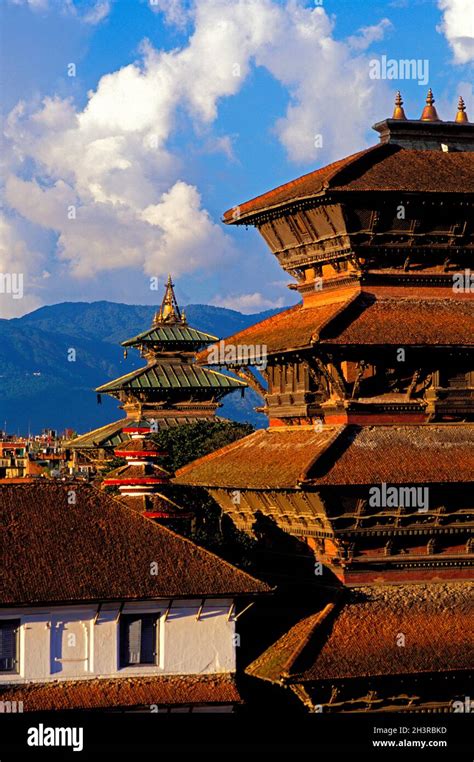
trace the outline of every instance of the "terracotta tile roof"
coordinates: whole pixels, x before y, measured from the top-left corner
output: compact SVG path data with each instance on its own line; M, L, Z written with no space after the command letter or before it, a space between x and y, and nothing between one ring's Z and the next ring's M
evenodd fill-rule
M302 176L224 212L224 221L229 224L236 224L264 211L288 205L294 202L320 195L326 191L376 191L463 193L474 193L474 153L408 149L391 144L379 144Z
M159 493L144 495L128 495L119 497L121 501L132 509L141 513L154 514L156 518L167 517L181 519L191 518L194 514L182 508L173 501L164 495Z
M180 469L176 474L175 482L195 486L258 489L298 489L301 484L309 483L316 487L353 484L405 484L459 482L471 483L474 479L474 432L471 424L444 424L353 426L326 426L318 433L311 428L292 427L261 430L193 462Z
M342 608L318 612L302 620L247 668L248 674L275 682L288 682L295 683L379 676L472 670L474 666L474 639L472 625L474 602L471 583L431 583L365 587L350 592L350 596ZM397 645L397 637L401 633L405 638L405 646Z
M375 299L368 299L368 295L361 295L357 301L347 309L345 313L325 327L321 335L321 343L394 345L399 346L428 344L470 346L474 345L474 300L450 298L440 299L413 298Z
M268 591L268 586L186 539L140 515L117 500L84 483L37 482L33 484L0 485L0 506L2 573L0 583L0 603L4 605L107 600L125 600L216 595L250 594ZM151 561L159 562L160 574L156 576L150 574ZM75 494L75 504L69 502L71 493Z
M5 701L23 701L23 711L56 711L76 709L92 710L147 707L154 704L160 707L215 704L238 704L243 703L232 674L214 674L212 675L201 675L111 678L58 681L39 684L0 686L0 700Z
M345 300L332 302L309 308L299 304L281 312L226 338L223 342L224 346L237 345L247 345L265 347L267 354L271 354L309 347L320 331L354 299L356 295L354 294ZM197 361L203 364L209 364L209 352L215 344L197 354ZM226 363L220 361L214 364L224 365ZM257 353L256 360L260 359Z
M250 675L273 682L279 682L291 675L293 665L304 649L310 642L316 628L334 609L334 603L329 603L321 610L304 618L294 625L262 654L247 667L245 672Z
M393 191L459 193L474 193L474 153L466 152L446 152L435 150L402 149L395 152L388 152L383 157L381 152L367 157L375 161L361 161L336 174L330 188L348 191Z
M471 346L474 342L474 299L461 296L457 298L447 289L439 289L437 294L412 293L405 295L399 291L386 289L378 293L354 293L345 300L307 307L300 304L266 319L223 340L223 346L247 345L265 347L268 355L310 347L313 343L332 344L378 345L385 344L400 346L427 344ZM198 363L208 364L211 347L197 354ZM217 364L225 365L225 361Z
M242 218L263 210L280 206L292 201L309 197L319 194L332 177L337 176L338 171L368 154L374 152L380 152L381 146L377 145L356 153L306 174L226 211L223 216L224 221L230 224ZM236 208L240 215L236 218Z
M330 444L342 429L342 426L330 426L319 432L311 428L304 429L296 427L283 430L270 429L257 431L250 435L178 469L174 483L190 485L256 489L279 488L295 488L298 482L304 478L310 466Z
M370 485L385 483L404 484L473 482L474 478L474 430L471 424L446 424L395 425L381 425L361 427L348 426L339 437L306 474L307 481L315 485L363 484Z

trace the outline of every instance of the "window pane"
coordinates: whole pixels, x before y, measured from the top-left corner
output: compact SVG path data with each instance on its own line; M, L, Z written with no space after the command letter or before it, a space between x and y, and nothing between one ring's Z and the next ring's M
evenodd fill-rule
M152 615L143 616L142 623L141 654L141 663L155 663L155 619Z
M122 666L141 664L154 664L156 661L156 623L158 615L145 614L143 615L124 615L121 617L120 636L120 660Z
M20 623L20 620L5 620L0 622L0 671L4 672L17 671L17 634Z
M129 622L128 633L128 637L129 641L128 644L129 664L139 664L141 660L141 628L142 624L141 619L137 619Z

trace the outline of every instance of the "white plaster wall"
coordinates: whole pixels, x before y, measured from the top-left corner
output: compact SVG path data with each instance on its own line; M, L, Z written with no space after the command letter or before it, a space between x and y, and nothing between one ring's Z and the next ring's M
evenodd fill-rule
M122 613L159 612L159 664L119 668L119 604L103 604L95 622L98 605L83 606L0 610L0 619L21 619L19 640L20 656L20 674L0 673L0 683L13 683L82 678L164 674L205 674L235 672L234 620L227 621L232 599L207 599L197 620L201 600L173 601L165 622L165 616L170 600L124 604Z

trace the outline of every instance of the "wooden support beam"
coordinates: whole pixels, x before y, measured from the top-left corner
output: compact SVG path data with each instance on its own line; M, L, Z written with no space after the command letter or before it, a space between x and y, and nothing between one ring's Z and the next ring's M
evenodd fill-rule
M406 400L410 400L418 382L421 375L422 370L421 369L417 369L414 373L411 381L406 393Z
M200 617L201 616L205 601L205 599L203 598L200 605L196 618L196 621L199 621Z
M118 623L124 607L125 603L123 602L121 602L119 609L119 611L115 620L115 623Z
M101 611L102 605L102 603L99 603L98 608L93 621L93 625L96 625L97 622Z
M267 391L255 376L252 371L248 368L243 367L229 366L230 370L232 370L238 377L247 382L249 386L261 396L264 397Z
M367 365L365 361L361 360L357 365L356 377L354 381L353 388L351 396L351 399L354 399L358 394L360 386L360 383L364 374Z
M173 600L174 599L170 599L170 601L164 615L164 621L165 623L168 619L169 614L172 606Z
M234 621L237 621L242 614L244 613L251 607L256 603L254 602L252 602L249 604L240 612L234 617Z

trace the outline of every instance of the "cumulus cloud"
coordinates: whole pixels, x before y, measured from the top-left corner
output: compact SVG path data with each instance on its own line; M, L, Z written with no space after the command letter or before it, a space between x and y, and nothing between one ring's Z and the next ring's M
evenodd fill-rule
M5 131L9 147L4 198L12 211L31 223L56 233L56 256L73 277L84 278L126 267L137 267L148 275L159 276L171 270L178 275L227 266L234 253L230 235L211 219L194 184L186 181L183 160L169 146L182 110L186 110L204 151L213 145L233 157L230 137L209 135L218 114L219 102L238 93L253 67L264 66L290 93L288 109L275 126L276 134L294 161L317 161L321 149L315 145L315 135L321 135L326 161L362 148L372 113L375 92L384 92L385 83L368 78L368 58L364 51L372 41L381 39L390 23L385 19L346 42L334 40L334 22L322 8L309 8L291 0L284 6L272 0L199 0L194 4L174 2L166 6L169 23L180 24L192 14L193 29L185 46L169 51L156 50L147 40L141 45L139 60L102 77L81 110L71 100L46 96L40 105L19 102L7 117ZM253 309L275 305L257 293L231 297L234 304ZM102 1L89 5L102 19L110 4Z
M438 7L443 13L443 19L437 30L445 36L453 52L454 62L458 64L465 64L474 60L474 11L472 0L438 0Z
M282 307L286 304L288 300L281 297L277 299L269 299L259 292L236 295L231 295L224 297L216 296L212 301L212 305L240 311L244 313L249 314L267 309L272 309Z
M9 218L3 211L0 215L0 318L19 316L40 306L41 300L32 289L43 276L42 267L44 260L41 254L37 251L29 249L19 224L15 218ZM10 283L14 288L9 287Z
M330 160L355 151L364 145L367 126L377 116L375 109L384 97L386 86L384 82L370 79L368 75L369 59L358 51L354 53L350 43L335 40L333 35L334 21L319 7L311 9L292 3L277 12L281 17L271 42L258 53L257 62L265 66L290 92L290 100L286 114L276 123L276 131L290 158L297 162L312 160L317 161L323 148L325 158ZM378 34L388 25L381 23Z

